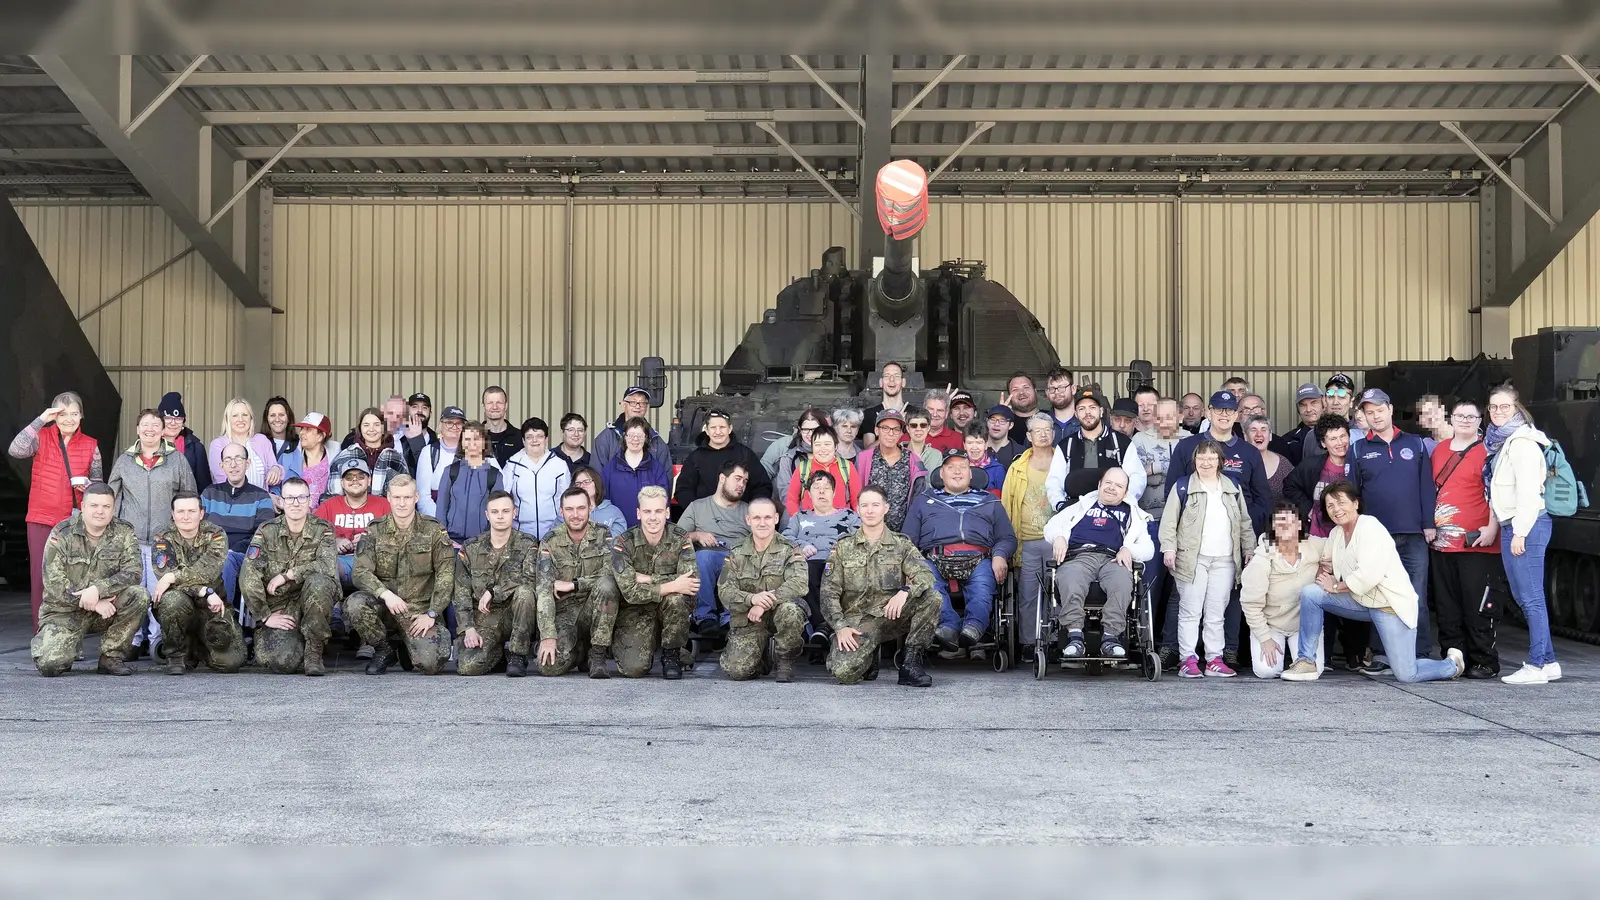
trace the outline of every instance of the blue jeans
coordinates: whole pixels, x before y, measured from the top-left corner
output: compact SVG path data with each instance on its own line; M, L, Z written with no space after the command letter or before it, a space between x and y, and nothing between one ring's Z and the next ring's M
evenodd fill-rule
M980 561L962 588L965 604L964 615L958 615L954 610L947 578L941 575L931 562L926 563L933 572L935 585L943 599L938 627L958 630L965 624L973 624L983 633L988 632L994 597L997 587L991 558L987 557Z
M1431 652L1431 630L1428 605L1429 561L1429 546L1422 534L1394 534L1393 538L1404 567L1418 598L1417 633L1415 644L1415 653L1418 658L1424 659L1429 657Z
M724 549L697 549L695 552L700 584L697 603L692 618L696 623L714 620L726 626L731 618L726 610L719 610L716 594L716 584L724 565L728 551Z
M1528 663L1539 666L1556 662L1551 636L1545 590L1545 558L1552 531L1552 522L1548 514L1541 512L1529 533L1524 536L1524 552L1520 557L1511 554L1512 532L1510 522L1503 523L1501 553L1507 578L1515 600L1523 612L1529 633Z
M1330 614L1347 619L1371 622L1379 635L1395 679L1403 683L1450 679L1455 676L1455 664L1448 660L1435 660L1417 657L1414 652L1416 639L1415 630L1407 626L1395 614L1362 606L1349 593L1331 594L1315 584L1302 588L1300 595L1299 657L1315 659L1320 646L1325 615Z
M238 598L237 589L239 575L245 558L243 552L230 550L226 555L222 576L226 603L236 603Z
M353 589L353 584L352 579L354 554L342 554L337 556L337 562L340 578L341 586L348 589Z

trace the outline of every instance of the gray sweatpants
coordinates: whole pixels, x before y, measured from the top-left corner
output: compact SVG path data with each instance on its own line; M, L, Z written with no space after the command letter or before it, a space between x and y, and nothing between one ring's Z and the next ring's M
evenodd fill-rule
M1114 556L1101 553L1084 553L1070 559L1059 567L1056 574L1058 593L1062 607L1061 626L1068 631L1082 630L1086 619L1084 601L1092 585L1098 581L1107 598L1102 613L1103 635L1120 640L1125 630L1128 610L1131 605L1133 592L1133 573L1118 563Z
M1017 614L1020 643L1031 646L1037 641L1039 596L1046 574L1045 564L1053 552L1050 542L1042 540L1028 541L1021 546L1021 563L1019 575Z

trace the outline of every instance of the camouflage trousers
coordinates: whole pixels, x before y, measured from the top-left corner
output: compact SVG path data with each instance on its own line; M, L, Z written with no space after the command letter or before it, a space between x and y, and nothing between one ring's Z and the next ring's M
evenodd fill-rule
M514 605L494 607L487 613L475 609L473 626L481 640L481 645L476 648L465 647L465 628L457 635L455 643L457 663L456 671L458 675L475 676L489 674L501 661L504 654L504 646L513 629Z
M589 646L603 650L612 646L619 616L620 595L611 579L601 579L585 599L570 595L567 599L557 601L555 635L540 634L541 639L555 638L556 642L556 656L553 664L538 664L540 675L560 676L572 670L587 653ZM647 672L649 667L648 655L644 664Z
M775 637L777 655L781 658L793 659L798 657L804 645L804 629L808 615L802 604L792 601L782 601L764 612L759 622L751 622L746 615L734 615L731 620L728 639L720 659L721 668L726 676L734 680L747 680L759 677L769 638Z
M838 649L837 638L827 657L827 669L842 684L856 684L861 682L871 667L883 643L894 640L900 640L905 647L925 651L930 647L942 605L942 596L935 590L930 590L908 599L899 618L893 620L873 615L846 615L846 626L860 630L857 650L846 652Z
M341 598L341 589L335 580L319 575L311 575L302 580L290 583L294 588L271 598L274 603L283 603L282 611L295 620L297 627L287 630L268 628L263 620L257 622L254 633L256 659L267 671L277 674L296 674L302 671L305 645L309 641L325 645L331 636L331 619L333 606Z
M346 610L348 617L364 643L374 646L384 642L401 643L416 669L426 675L440 674L451 653L451 641L442 615L428 633L421 637L413 637L406 632L414 615L409 613L397 619L382 600L365 591L359 591L346 598Z
M99 614L78 608L62 609L49 598L41 611L38 630L30 645L31 656L40 674L49 677L58 676L70 670L80 651L84 636L104 632L101 647L101 657L125 660L134 637L144 620L149 606L149 594L141 587L129 587L122 590L113 600L116 611L110 619L104 619Z
M242 630L237 619L225 604L219 612L211 613L208 603L186 590L168 589L156 604L156 617L162 627L162 642L168 659L183 658L188 668L196 668L201 661L214 671L233 674L243 667L247 656Z
M683 648L688 641L690 612L696 601L695 595L672 594L661 598L658 603L622 605L617 612L611 645L614 658L622 675L631 678L642 677L649 673L656 649Z

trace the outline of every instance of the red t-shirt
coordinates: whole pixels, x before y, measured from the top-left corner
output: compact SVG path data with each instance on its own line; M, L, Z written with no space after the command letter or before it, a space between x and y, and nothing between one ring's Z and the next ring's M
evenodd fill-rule
M927 439L927 444L938 450L943 454L953 450L961 450L964 446L964 435L960 432L947 425L938 435L930 434Z
M355 541L363 534L375 519L390 513L390 506L385 498L370 495L364 505L355 509L350 507L346 497L341 494L326 500L315 509L315 515L333 525L337 539Z
M1480 442L1460 453L1451 449L1449 441L1436 445L1431 458L1433 477L1437 485L1448 467L1450 476L1438 487L1435 516L1437 535L1432 547L1443 551L1500 553L1499 540L1487 547L1469 548L1465 546L1465 534L1487 527L1491 515L1483 480L1486 452L1485 446ZM1459 455L1461 459L1458 463L1453 460Z

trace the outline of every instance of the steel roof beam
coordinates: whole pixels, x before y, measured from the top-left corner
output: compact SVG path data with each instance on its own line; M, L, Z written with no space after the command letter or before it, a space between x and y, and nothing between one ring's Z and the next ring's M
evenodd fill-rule
M93 148L0 148L0 161L93 161L114 160L118 158L114 152L103 147Z
M267 177L271 185L445 185L468 184L547 185L572 183L571 175L528 173L409 172L403 173L355 172L278 172ZM1347 171L1309 171L1213 172L1204 177L1213 183L1403 183L1474 182L1481 180L1481 172L1452 170L1374 171L1351 170ZM1080 172L957 172L942 174L939 183L1163 183L1198 179L1193 173L1141 171L1127 172L1084 171ZM745 182L758 183L808 184L814 179L801 172L709 172L640 173L584 173L577 178L583 184L712 184ZM15 183L32 183L50 176L23 176ZM854 181L853 172L838 181Z
M156 97L170 82L137 65L124 67L116 56L34 56L34 61L50 76L84 117L111 157L120 160L173 221L243 305L252 308L270 307L254 279L238 260L253 257L255 246L247 240L249 218L256 214L250 209L234 212L234 223L245 227L224 227L213 230L206 225L212 196L225 196L241 179L226 146L212 137L211 128L196 118L185 103L162 103L151 112L147 126L132 134L124 133L121 120L122 98Z

